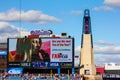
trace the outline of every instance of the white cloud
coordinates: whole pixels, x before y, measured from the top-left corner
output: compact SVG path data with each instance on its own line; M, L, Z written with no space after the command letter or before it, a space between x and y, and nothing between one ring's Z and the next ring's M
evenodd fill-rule
M98 40L100 41L96 41L95 44L100 45L110 45L108 46L117 45L114 43L110 42L106 42L102 40Z
M106 11L110 11L114 9L113 8L108 6L101 6L97 7L94 7L93 10L96 11L102 10Z
M105 0L104 3L105 4L111 5L114 6L120 7L120 0Z
M51 22L60 22L60 19L55 18L57 17L46 15L48 14L45 14L40 11L35 10L31 10L24 12L26 11L21 11L21 15L20 14L20 11L13 9L10 10L6 12L0 12L0 21L4 21L13 22L20 21L20 16L21 16L21 17L21 21L26 22L34 23L41 24L45 24Z
M80 54L81 46L77 46L75 49L75 56L80 56Z
M98 64L110 63L113 62L111 63L116 63L120 64L119 60L120 62L120 54L112 54L114 55L108 54L103 54L105 55L101 55L95 56L95 63Z
M80 52L81 46L78 46L75 48L75 52Z
M27 35L28 33L25 29L21 28L20 30L20 28L10 24L6 22L0 22L0 42L7 42L7 38L12 38L19 37L21 33L21 37ZM22 30L23 34L21 32Z
M70 12L72 14L79 15L83 13L81 10L75 10L77 11L74 10Z
M100 40L95 42L94 51L96 53L107 53L107 54L111 53L115 54L113 53L120 53L120 46L115 43L111 42L103 41L104 40Z
M107 53L107 54L111 53L115 54L113 53L120 53L120 46L94 46L94 52L97 53Z

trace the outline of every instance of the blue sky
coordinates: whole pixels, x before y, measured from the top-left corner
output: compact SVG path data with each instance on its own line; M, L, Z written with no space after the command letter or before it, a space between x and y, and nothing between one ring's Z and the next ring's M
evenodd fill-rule
M54 34L61 35L62 32L67 32L68 35L74 36L75 40L75 54L79 56L80 50L81 36L82 32L83 20L83 16L84 16L83 12L86 8L90 10L91 21L92 31L94 41L94 45L95 59L96 64L100 64L112 62L120 64L119 59L120 61L120 37L119 39L120 29L119 25L120 21L120 1L118 0L0 0L0 6L1 4L0 11L0 40L1 42L5 42L8 37L12 37L28 35L31 30L39 29L40 30L52 30ZM20 9L21 11L21 25L20 22ZM77 59L75 63L78 63Z

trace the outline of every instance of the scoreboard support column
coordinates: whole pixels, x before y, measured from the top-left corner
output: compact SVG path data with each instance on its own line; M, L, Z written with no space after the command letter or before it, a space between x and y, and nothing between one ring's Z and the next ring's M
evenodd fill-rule
M58 68L58 75L60 75L60 68Z
M68 68L68 80L70 80L70 72Z
M52 74L53 76L52 70L51 68L50 72L51 80L52 80Z
M72 68L72 74L74 74L75 70L74 72L74 68Z

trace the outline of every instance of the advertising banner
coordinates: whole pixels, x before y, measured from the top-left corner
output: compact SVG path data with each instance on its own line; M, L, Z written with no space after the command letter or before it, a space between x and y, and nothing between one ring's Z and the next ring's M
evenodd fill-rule
M71 68L73 66L72 63L67 63L65 62L60 64L61 68Z
M70 38L66 39L62 38L64 39L52 39L51 42L51 51L50 58L51 62L72 62L72 58L73 52L72 53L73 50L72 39L68 39Z
M26 68L30 68L31 67L31 63L29 62L21 62L20 65L21 67Z
M53 68L59 68L60 67L60 63L58 62L49 62L48 65L48 67Z
M23 68L7 68L8 75L9 74L22 74L23 72Z
M20 62L9 62L6 64L10 67L20 67L21 66Z
M7 50L0 50L0 56L7 56Z
M48 66L48 62L32 62L32 68L47 68Z

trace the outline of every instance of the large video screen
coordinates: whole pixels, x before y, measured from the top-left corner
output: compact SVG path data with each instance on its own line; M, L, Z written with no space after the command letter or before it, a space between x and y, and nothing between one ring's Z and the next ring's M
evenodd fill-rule
M73 53L74 55L73 46L73 38L9 38L8 41L8 63L10 62L12 63L17 62L15 63L20 62L73 62Z

